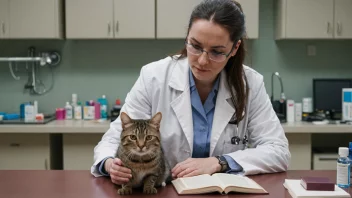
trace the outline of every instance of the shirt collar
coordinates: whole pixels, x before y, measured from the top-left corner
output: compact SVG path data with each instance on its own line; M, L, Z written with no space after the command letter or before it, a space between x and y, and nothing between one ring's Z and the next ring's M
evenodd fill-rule
M196 89L195 84L194 78L192 72L190 68L189 71L189 80L190 88L191 92ZM219 88L220 75L220 73L217 77L212 89L212 92L217 93Z

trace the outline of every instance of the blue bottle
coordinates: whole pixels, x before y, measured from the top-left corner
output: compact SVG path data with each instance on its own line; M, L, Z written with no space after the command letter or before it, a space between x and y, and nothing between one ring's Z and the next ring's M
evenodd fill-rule
M352 142L349 142L349 153L348 157L350 162L350 177L352 177L351 170L352 172Z
M339 147L339 157L337 160L337 185L342 188L349 188L350 184L350 161L348 157L349 152L349 148L345 147Z
M108 116L107 111L108 113L107 109L108 110L107 104L108 106L108 102L105 95L103 95L102 98L99 98L98 101L100 104L101 118L105 120L106 120Z

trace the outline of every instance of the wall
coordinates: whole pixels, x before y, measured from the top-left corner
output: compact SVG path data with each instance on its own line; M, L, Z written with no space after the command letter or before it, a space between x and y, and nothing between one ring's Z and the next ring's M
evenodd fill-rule
M71 93L77 93L81 100L95 99L105 93L111 105L117 97L123 100L138 76L141 66L164 57L179 50L183 44L183 40L62 40L58 41L44 40L0 40L0 56L26 56L28 46L35 46L39 50L54 49L62 52L62 63L55 70L55 81L54 90L43 96L31 96L27 93L23 93L23 87L27 80L25 73L21 72L21 81L15 81L10 75L7 64L0 62L0 111L15 112L19 110L19 103L30 100L39 100L39 110L46 113L54 112L54 108L64 106L65 102L71 99ZM312 96L312 78L352 78L352 69L350 59L352 44L352 40L302 40L274 41L274 35L273 0L262 0L260 4L260 39L248 42L249 55L247 63L259 72L264 75L267 91L271 93L271 72L279 71L283 78L286 96L298 101L303 97ZM306 45L315 44L317 48L317 56L311 57L306 55ZM47 76L45 84L50 85L50 73L46 69L43 76ZM275 78L275 97L279 97L278 82Z

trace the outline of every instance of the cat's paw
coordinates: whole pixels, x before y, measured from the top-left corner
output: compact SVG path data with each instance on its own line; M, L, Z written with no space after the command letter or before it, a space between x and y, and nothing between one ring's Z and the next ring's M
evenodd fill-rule
M131 195L132 193L132 188L122 188L120 189L116 192L120 195Z
M157 193L157 189L154 187L147 187L149 188L144 188L143 191L144 194L156 194Z

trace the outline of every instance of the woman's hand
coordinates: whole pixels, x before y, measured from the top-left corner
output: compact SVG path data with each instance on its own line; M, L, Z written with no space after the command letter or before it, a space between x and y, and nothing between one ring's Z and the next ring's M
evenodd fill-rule
M186 160L177 164L172 170L172 177L174 178L187 177L199 175L204 174L212 174L221 170L221 167L217 158L213 157L208 157L210 158L189 158Z
M115 159L110 158L106 160L104 166L105 170L110 174L111 180L114 183L120 185L124 184L128 182L129 182L130 178L132 178L131 171L131 170L123 166L122 162L119 158L115 158Z

